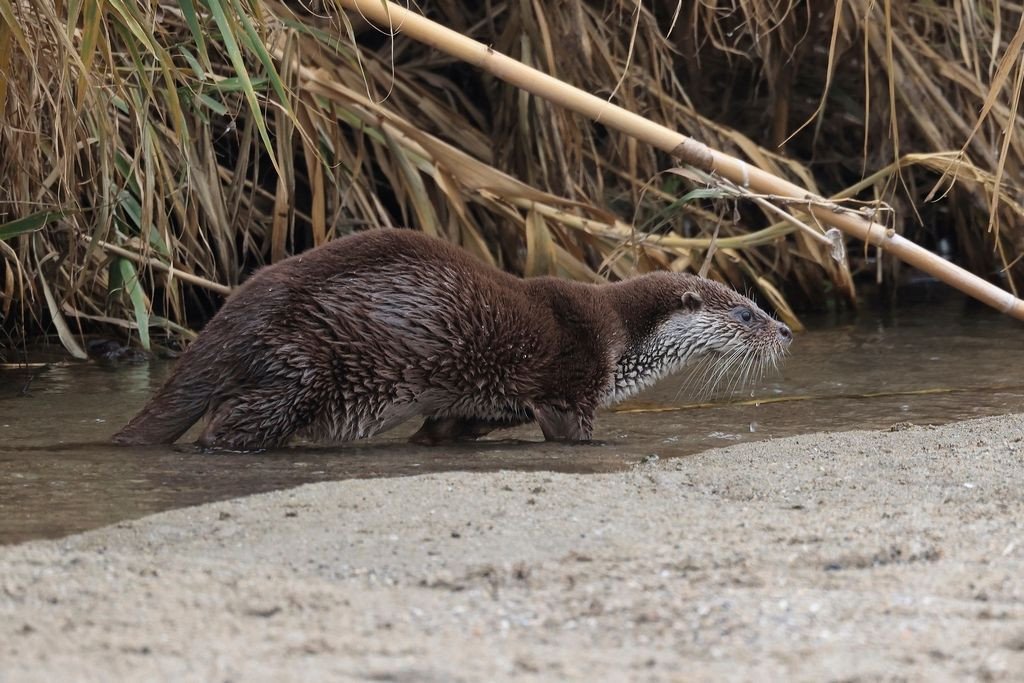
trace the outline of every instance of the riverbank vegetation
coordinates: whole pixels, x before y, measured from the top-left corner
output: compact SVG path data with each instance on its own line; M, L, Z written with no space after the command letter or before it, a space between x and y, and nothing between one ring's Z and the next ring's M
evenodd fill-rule
M843 259L760 205L704 186L667 156L527 95L463 63L365 21L331 1L231 0L57 0L0 0L0 349L12 350L41 335L56 336L74 354L83 355L82 336L98 331L148 346L190 335L251 270L355 230L381 225L408 226L454 241L495 265L525 275L552 274L599 282L653 269L698 270L710 255L711 274L765 300L793 323L801 310L854 305L866 282L899 283L900 264L853 243ZM1024 196L1021 189L1024 143L1018 108L1024 76L1022 7L1013 3L838 1L834 3L768 3L763 0L508 2L459 3L431 0L419 5L431 18L555 76L817 192L872 207L880 221L1016 293L1024 275Z

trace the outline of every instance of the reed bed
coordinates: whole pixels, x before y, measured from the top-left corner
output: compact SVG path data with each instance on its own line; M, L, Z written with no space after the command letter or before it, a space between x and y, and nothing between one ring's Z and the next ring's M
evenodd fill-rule
M796 325L798 310L855 304L865 282L900 283L899 263L855 244L842 257L755 199L714 187L664 154L550 105L329 2L262 0L0 0L0 355L41 334L55 334L73 355L85 356L81 339L90 332L116 333L147 347L195 330L251 270L357 229L406 225L460 244L491 263L518 273L603 281L654 269L699 270L760 296ZM762 0L509 2L458 3L434 0L419 5L428 16L500 51L823 195L868 207L890 226L1017 294L1024 268L1023 148L1018 107L1024 74L1022 6L1005 2L894 3L889 0L838 0L834 3L781 3Z

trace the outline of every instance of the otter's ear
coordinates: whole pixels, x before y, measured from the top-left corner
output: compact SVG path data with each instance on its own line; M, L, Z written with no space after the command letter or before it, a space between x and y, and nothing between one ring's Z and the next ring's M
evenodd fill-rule
M690 291L683 294L681 298L682 308L687 311L692 312L697 312L702 308L703 304L702 299L698 293Z

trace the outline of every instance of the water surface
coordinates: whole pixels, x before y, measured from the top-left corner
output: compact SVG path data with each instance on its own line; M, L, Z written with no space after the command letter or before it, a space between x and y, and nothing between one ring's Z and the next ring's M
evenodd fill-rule
M172 447L116 448L106 440L138 409L169 369L167 361L110 368L91 363L65 363L0 371L0 543L63 535L163 510L325 480L396 476L443 471L543 470L586 473L615 471L652 456L677 457L732 443L818 431L887 427L897 423L935 424L988 415L1024 412L1024 375L1021 371L1024 325L986 310L964 311L961 306L948 306L938 312L923 307L893 316L863 316L856 322L809 320L808 331L796 337L791 355L781 372L729 397L716 397L714 405L693 406L693 396L678 393L683 379L669 379L642 397L599 415L593 445L544 444L535 426L506 431L474 444L429 448L404 443L418 425L411 423L374 439L335 447L300 445L267 454L202 454L186 444Z

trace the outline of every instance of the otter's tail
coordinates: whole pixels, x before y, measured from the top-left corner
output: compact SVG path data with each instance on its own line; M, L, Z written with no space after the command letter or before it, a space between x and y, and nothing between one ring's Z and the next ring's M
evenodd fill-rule
M121 445L142 445L174 442L207 412L213 390L209 377L193 371L195 358L182 358L178 366L164 384L142 409L119 431L112 438L113 443Z

